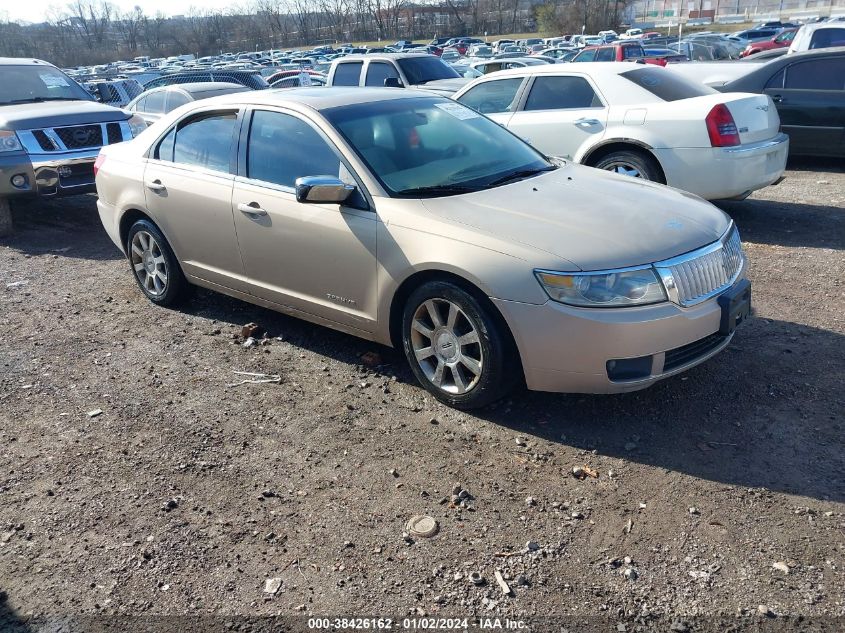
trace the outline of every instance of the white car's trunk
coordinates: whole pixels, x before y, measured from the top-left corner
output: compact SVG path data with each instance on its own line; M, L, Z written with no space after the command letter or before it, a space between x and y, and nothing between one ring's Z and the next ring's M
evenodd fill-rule
M777 135L780 125L780 121L776 108L767 95L737 95L724 101L730 111L737 126L742 144L752 143L769 139ZM731 93L727 93L724 97L732 97Z
M671 138L676 138L676 147L709 147L710 143L705 120L712 108L719 104L724 104L732 114L742 145L749 144L771 139L778 134L780 123L776 108L768 96L746 93L718 93L655 105L650 105L646 121L660 125L662 130ZM699 130L694 134L690 133L689 121L697 121L701 124L692 128Z

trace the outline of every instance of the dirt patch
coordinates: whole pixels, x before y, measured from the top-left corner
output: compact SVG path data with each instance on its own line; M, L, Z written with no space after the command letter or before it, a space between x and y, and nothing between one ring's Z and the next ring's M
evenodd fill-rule
M761 604L774 615L845 616L845 389L845 177L839 163L792 164L786 181L743 202L723 205L739 225L750 259L756 312L727 351L695 370L639 393L607 397L523 393L474 415L443 408L417 386L399 353L203 290L181 312L157 308L142 298L123 259L101 229L92 197L14 206L17 234L0 242L0 499L0 614L226 614L547 615L600 616L612 622L656 616L756 615ZM405 529L414 514L432 517L439 527L431 538L412 537ZM269 344L242 347L241 329L250 322L266 330ZM228 387L244 378L233 371L267 374L281 380ZM577 478L571 469L586 466L599 475ZM495 570L512 591L505 596Z

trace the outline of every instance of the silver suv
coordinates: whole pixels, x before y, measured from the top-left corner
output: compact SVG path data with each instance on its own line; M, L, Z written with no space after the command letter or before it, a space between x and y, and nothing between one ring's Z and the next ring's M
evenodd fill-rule
M94 191L94 162L102 146L130 139L146 127L143 120L122 110L96 102L92 95L59 69L43 61L32 59L0 58L0 185L0 234L12 230L8 202L10 198L29 196L51 197Z

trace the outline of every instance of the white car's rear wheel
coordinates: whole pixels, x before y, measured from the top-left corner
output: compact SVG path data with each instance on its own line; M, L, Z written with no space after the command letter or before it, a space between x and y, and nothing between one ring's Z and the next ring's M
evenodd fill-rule
M620 174L657 182L661 182L660 172L655 160L643 153L635 151L622 150L610 153L595 161L594 167Z

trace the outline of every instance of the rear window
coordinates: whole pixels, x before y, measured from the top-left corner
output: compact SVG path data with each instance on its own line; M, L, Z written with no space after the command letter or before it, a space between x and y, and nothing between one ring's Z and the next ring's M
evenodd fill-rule
M717 91L704 85L692 81L661 68L639 68L621 73L620 76L628 80L661 99L668 102L713 94Z

